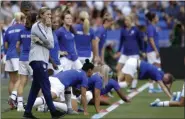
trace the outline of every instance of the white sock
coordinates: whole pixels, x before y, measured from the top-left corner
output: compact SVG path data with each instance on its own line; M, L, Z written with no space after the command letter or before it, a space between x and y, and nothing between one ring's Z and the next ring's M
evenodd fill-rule
M12 91L11 96L10 95L11 99L16 100L17 96L17 91Z
M45 99L43 98L45 97L37 97L34 104L34 107L37 107L41 105L46 103Z
M149 90L153 90L154 89L154 85L152 81L152 84L150 81L149 86Z
M165 102L160 102L156 105L158 106L163 107L168 107L169 105L169 101L163 101Z
M67 105L65 103L57 102L53 102L54 105L57 109L67 112Z
M136 88L137 86L138 81L139 80L135 79L132 81L131 88Z
M18 97L18 106L23 106L23 97Z
M119 82L119 86L122 88L126 88L128 86L127 82L123 81L125 82Z
M72 93L71 88L72 87L68 88L67 88L65 92L66 93L65 96L65 101L67 105L67 108L72 108L71 99L71 91Z

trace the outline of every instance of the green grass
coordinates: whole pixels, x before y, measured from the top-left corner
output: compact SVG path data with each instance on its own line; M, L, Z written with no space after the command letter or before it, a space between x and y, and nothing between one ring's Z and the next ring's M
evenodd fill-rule
M150 107L149 104L157 98L159 98L162 100L168 100L168 97L163 93L149 94L146 89L131 100L133 101L129 104L125 104L121 105L117 108L104 117L105 118L184 118L184 108L170 107ZM7 81L2 81L1 88L1 118L3 119L7 118L10 119L17 118L21 118L23 114L23 113L18 112L15 110L4 112L9 106L7 103L8 96L7 91ZM95 114L95 110L94 106L90 105L89 104L88 109L90 115L88 116L84 116L82 112L78 115L73 116L69 115L67 115L63 118L80 118L78 119L85 118L89 118L93 115ZM49 112L45 113L36 112L34 108L33 110L33 114L37 117L42 119L46 118L50 118L50 114ZM172 90L175 91L181 91L183 82L181 79L180 81L176 81L173 85ZM26 86L24 94L25 99L27 98L29 91L30 82L28 86ZM115 102L119 100L120 100L114 92L114 95L115 97L111 99L111 102ZM147 81L139 81L139 86L140 86L146 82ZM101 109L105 109L110 106L101 106Z

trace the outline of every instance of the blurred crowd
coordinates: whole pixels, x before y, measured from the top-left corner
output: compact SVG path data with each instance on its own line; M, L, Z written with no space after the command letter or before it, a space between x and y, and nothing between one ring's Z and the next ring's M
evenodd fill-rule
M184 46L184 34L183 36L185 21L185 11L184 7L185 3L184 1L128 1L130 2L122 1L94 1L90 0L84 1L59 1L55 0L54 2L44 1L32 1L33 9L33 10L38 11L39 8L43 6L47 6L52 9L57 11L55 15L60 14L62 10L66 8L67 7L69 7L74 17L74 22L78 24L80 20L78 16L79 16L80 11L86 10L90 15L91 25L94 29L94 30L102 24L102 18L105 13L108 12L113 16L115 23L113 27L115 29L117 29L123 26L124 24L123 20L125 16L131 16L133 21L133 24L138 25L145 25L145 18L143 21L143 15L147 12L149 11L156 12L160 18L160 20L165 21L162 25L166 24L166 26L170 31L169 36L170 42L171 40L172 45ZM1 19L5 22L1 25L3 25L3 29L6 30L13 18L14 13L19 12L20 10L20 5L21 1L2 1L1 4Z

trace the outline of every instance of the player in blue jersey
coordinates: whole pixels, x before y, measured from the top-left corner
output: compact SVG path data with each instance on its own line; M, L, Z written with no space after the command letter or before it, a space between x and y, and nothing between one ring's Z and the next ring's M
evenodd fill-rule
M56 74L61 71L63 70L63 69L60 62L59 55L60 47L59 49L58 37L57 37L55 32L60 26L60 17L54 16L52 16L52 28L53 32L54 44L54 48L50 50L50 63L48 65L48 73L52 74Z
M132 25L132 21L130 16L126 16L128 17L125 17L125 27L121 29L121 34L119 46L118 52L122 52L122 54L120 58L119 59L118 63L116 67L118 75L118 81L120 80L119 78L119 74L121 70L124 66L125 62L130 58L132 57L138 59L139 59L139 54L144 55L144 49L143 44L144 42L141 36L141 33L137 27ZM137 85L137 79L134 79L132 83L131 89L135 89Z
M168 73L164 74L164 72L160 70L155 66L144 61L133 58L129 58L126 62L124 67L122 68L121 75L121 79L122 79L120 83L120 87L126 87L130 84L134 77L134 75L138 74L138 79L145 79L149 78L155 81L161 86L163 90L170 99L172 97L170 92L170 88L172 84L173 80L174 79L172 75Z
M33 74L33 72L30 66L29 65L29 56L31 41L31 29L32 25L36 22L36 19L37 13L32 13L29 15L27 15L25 27L24 29L20 31L19 38L16 45L17 51L18 52L20 53L19 64L19 70L18 72L20 80L20 84L17 91L18 91L18 95L17 100L18 104L17 107L17 111L25 111L23 105L23 92L24 88L27 83L28 79L28 76Z
M52 97L53 99L60 98L60 101L63 102L65 101L67 105L67 107L66 108L65 104L54 102L55 107L59 108L60 109L68 112L69 115L72 110L71 97L71 91L70 87L75 87L80 86L81 88L80 87L82 98L82 102L84 110L84 115L88 115L87 108L86 91L88 87L88 77L89 77L93 74L93 70L94 66L93 64L88 61L90 60L86 60L86 64L85 62L81 70L68 70L63 72L59 72L59 73L55 75L50 77L49 79L51 84L51 91ZM44 104L45 102L43 97L38 97L36 100L34 105L37 106Z
M25 20L25 16L24 14L19 12L19 14L16 18L17 23L14 25L9 27L5 33L5 38L4 36L5 42L5 49L7 50L6 53L6 57L5 72L6 70L9 74L10 78L8 89L9 95L11 95L9 101L9 105L10 103L11 108L14 108L14 105L12 99L15 100L16 100L17 95L17 91L20 81L19 79L18 81L18 76L17 72L19 68L19 57L18 53L16 49L16 44L19 39L19 34L22 29L24 29Z
M100 100L100 95L104 95L108 93L112 90L115 90L116 92L122 100L126 102L130 102L130 100L123 94L119 85L118 82L113 79L109 79L107 84L103 87L103 81L102 76L98 73L94 73L88 80L88 90L92 91L87 93L93 93L93 96L89 95L91 94L86 94L88 100L89 102L92 98L93 100L94 105L95 103L96 112L98 113L102 111L99 106L100 106L101 98ZM81 96L80 96L77 99L81 100Z
M68 53L60 59L61 64L64 70L65 72L65 70L76 69L81 69L82 65L82 64L78 58L78 55L76 50L75 41L75 32L72 26L73 23L72 18L73 18L70 12L71 11L65 10L61 17L61 18L63 21L63 26L61 27L57 30L56 29L56 34L58 38L59 42L60 51Z
M95 71L98 72L99 72L103 75L104 83L107 83L108 81L108 73L110 70L109 66L104 63L104 56L105 46L107 35L107 30L110 29L113 23L113 19L111 15L109 13L105 13L105 14L103 18L103 25L97 28L97 31L95 32L96 38L98 41L98 49L99 57L101 58L101 62L95 62L95 65L99 65L95 67Z
M75 25L74 28L76 32L75 37L75 39L76 47L79 59L82 63L82 64L85 63L85 59L89 59L91 62L93 58L95 61L99 59L98 52L97 53L98 48L97 41L95 38L95 34L92 28L90 28L89 15L86 11L81 11L79 15L80 19L80 23Z
M160 54L159 47L159 39L158 30L156 25L158 21L158 16L154 13L148 12L146 15L147 21L148 19L147 32L146 30L147 34L148 40L146 51L147 57L147 59L149 63L154 65L158 67L160 70L161 66ZM150 93L152 92L154 88L153 83L154 82L150 81L149 92ZM158 85L159 89L161 89L160 86L159 87Z

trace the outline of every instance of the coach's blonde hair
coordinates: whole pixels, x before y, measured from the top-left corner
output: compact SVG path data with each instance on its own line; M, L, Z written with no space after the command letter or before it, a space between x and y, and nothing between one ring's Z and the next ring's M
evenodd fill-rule
M46 7L41 7L38 12L38 17L36 18L41 19L41 15L42 15L48 10L50 10L50 8Z
M81 11L79 17L80 15L80 18L83 22L83 31L85 35L86 33L86 36L89 32L90 26L89 18L89 14L85 11Z
M22 22L25 18L26 20L26 15L25 17L24 13L20 12L16 12L14 15L15 20L17 23Z

